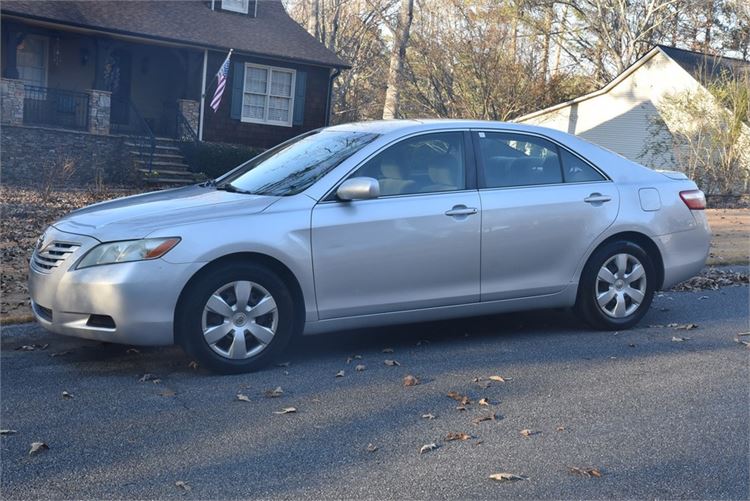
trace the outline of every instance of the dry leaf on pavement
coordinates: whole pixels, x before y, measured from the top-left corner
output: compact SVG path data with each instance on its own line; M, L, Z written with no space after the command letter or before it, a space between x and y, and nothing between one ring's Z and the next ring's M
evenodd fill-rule
M485 421L492 421L496 420L496 415L493 413L489 414L480 416L472 420L473 425L474 424L478 424Z
M188 368L195 370L197 370L199 367L199 363L196 361L192 361L188 363Z
M582 476L588 478L593 478L591 477L600 478L602 474L599 469L595 468L585 468L573 467L570 469L570 473L575 475Z
M343 370L339 370L335 375L336 378L340 378L345 376L345 371Z
M7 429L3 429L1 430L0 431L0 436L3 435L9 435L16 434L17 432L17 430Z
M145 373L144 375L140 377L138 381L140 382L155 381L160 381L156 375L149 373Z
M296 413L297 411L298 410L294 407L288 407L284 408L280 411L274 411L274 414L283 414Z
M74 352L71 350L67 350L65 351L64 351L52 353L49 356L53 358L68 355Z
M382 351L382 353L394 353L394 349L392 348L384 348Z
M496 473L489 476L490 479L501 482L517 481L522 480L528 480L528 477L511 473L503 472L499 473Z
M176 392L173 390L167 388L160 392L159 395L165 397L171 397L176 396Z
M682 342L690 340L692 338L687 337L683 337L673 336L671 340L673 341L671 342Z
M49 450L49 446L46 443L42 442L33 442L29 451L29 455L31 455L39 453L44 451Z
M430 413L429 413L421 415L421 418L431 420L436 419L436 416Z
M50 345L48 344L33 344L29 345L23 345L14 349L17 351L29 351L44 350Z
M449 397L455 400L461 404L463 406L471 404L471 401L468 396L462 395L457 392L453 391L451 391L446 395Z
M504 377L499 375L493 375L488 377L489 380L499 382L506 382L510 380L512 378L508 377Z
M270 389L265 391L264 393L265 397L272 398L276 398L282 396L284 392L282 388L282 387L279 386L274 389Z
M62 398L65 399L73 399L74 397L74 395L66 391L63 391L62 394Z
M125 353L128 354L139 354L141 353L140 350L139 350L135 348L128 348Z
M479 405L482 406L489 406L490 404L490 403L489 399L485 398L481 398L478 402Z
M556 429L557 432L560 432L565 431L565 427L563 426L558 426Z
M181 481L175 481L175 486L182 489L186 491L190 491L191 489L191 487L187 482L179 480Z
M246 395L241 393L237 393L236 398L237 401L250 402L251 402L250 398Z
M542 432L532 430L530 429L524 429L520 431L520 434L525 437L529 437L533 435L535 435L540 433Z
M666 326L672 328L676 330L689 330L696 329L699 325L691 323L685 324L671 323Z
M454 441L458 440L462 441L469 440L473 438L471 435L464 433L459 433L449 432L445 438L444 440L447 441Z
M438 448L438 445L434 443L430 443L430 444L423 445L420 449L420 454L423 454L434 450Z
M378 450L378 447L371 443L369 443L366 449L369 452L374 452Z
M366 366L362 364L360 364L356 366L355 369L357 372L361 372L365 370L366 368Z
M404 377L403 381L403 385L406 387L415 386L419 384L419 380L415 376L409 375L408 375Z
M402 365L398 362L399 361L386 359L384 362L385 365L390 366L398 366Z

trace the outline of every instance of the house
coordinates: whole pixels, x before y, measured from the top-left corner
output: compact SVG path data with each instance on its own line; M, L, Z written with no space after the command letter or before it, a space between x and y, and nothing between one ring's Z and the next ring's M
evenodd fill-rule
M684 170L675 157L674 150L647 147L656 138L671 138L675 128L686 124L669 123L670 118L664 116L664 102L671 96L690 94L706 90L706 85L723 73L728 72L735 75L741 72L750 72L750 63L742 60L715 56L659 45L651 50L608 84L599 90L560 104L519 117L516 121L548 127L580 136L585 139L605 147L634 161L656 168ZM745 134L750 140L750 129L745 127Z
M4 179L14 180L23 164L53 150L59 155L66 145L75 145L73 154L90 151L100 163L122 164L122 150L131 150L145 168L156 164L179 173L178 153L173 141L188 140L241 144L265 149L305 131L327 125L333 78L348 65L311 36L287 14L280 0L19 1L5 0L0 5L2 24L2 158ZM220 107L215 113L209 106L217 84L215 76L231 49L230 71ZM49 148L40 153L38 144Z

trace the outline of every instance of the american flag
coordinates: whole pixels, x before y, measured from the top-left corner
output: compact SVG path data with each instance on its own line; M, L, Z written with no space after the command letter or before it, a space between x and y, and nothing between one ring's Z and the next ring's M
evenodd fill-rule
M209 107L211 107L216 113L220 105L223 93L224 92L229 71L230 59L232 51L230 50L224 62L217 73L216 77L217 79L217 86Z

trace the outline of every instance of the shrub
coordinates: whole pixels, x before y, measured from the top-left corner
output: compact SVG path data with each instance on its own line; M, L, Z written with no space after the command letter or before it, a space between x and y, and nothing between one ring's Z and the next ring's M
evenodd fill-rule
M204 142L195 143L187 142L181 144L181 151L191 171L198 173L202 173L210 179L214 179L261 153L262 149L233 144Z

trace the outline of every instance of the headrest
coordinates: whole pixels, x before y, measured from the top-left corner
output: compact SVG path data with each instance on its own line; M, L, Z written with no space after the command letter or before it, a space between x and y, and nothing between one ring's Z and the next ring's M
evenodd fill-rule
M402 177L400 165L393 161L385 159L381 161L380 168L382 175L387 178L402 179Z

